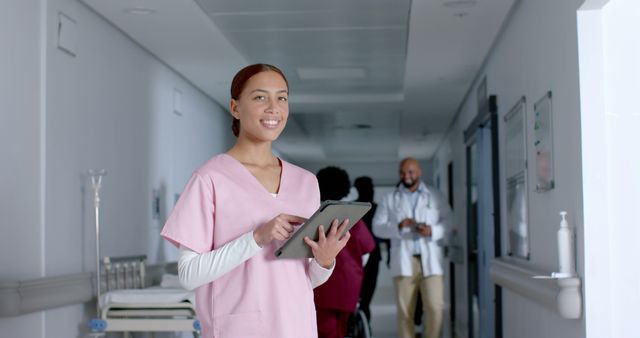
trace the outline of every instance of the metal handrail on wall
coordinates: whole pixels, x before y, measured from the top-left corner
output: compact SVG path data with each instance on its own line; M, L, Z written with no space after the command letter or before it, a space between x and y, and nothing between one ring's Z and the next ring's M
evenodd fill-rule
M490 271L492 279L496 284L509 289L537 303L555 311L562 317L568 319L577 319L581 318L582 312L582 301L581 280L578 276L562 278L536 278L539 277L548 277L550 273L529 267L520 266L511 259L496 258L492 261Z
M52 277L47 277L18 281L0 281L0 317L11 317L76 304L81 304L95 300L96 292L95 287L96 281L94 272L86 272ZM175 262L146 266L146 273L144 285L158 285L163 273L173 273L177 270Z

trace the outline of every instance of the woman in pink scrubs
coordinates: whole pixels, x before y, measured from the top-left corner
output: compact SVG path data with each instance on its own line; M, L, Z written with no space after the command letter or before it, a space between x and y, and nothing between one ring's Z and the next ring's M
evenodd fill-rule
M232 129L237 138L235 145L225 153L213 157L193 173L161 233L164 238L180 248L181 254L178 264L179 278L185 289L196 289L196 307L204 338L227 338L273 337L284 338L317 337L316 318L313 299L313 288L328 280L335 264L335 257L348 241L350 234L339 237L348 223L332 222L327 236L320 228L318 242L305 238L314 255L312 259L277 259L273 252L292 235L295 226L305 221L320 205L318 182L313 174L273 155L272 144L284 129L288 116L288 83L282 72L272 65L257 64L242 68L232 80L230 110L233 117Z

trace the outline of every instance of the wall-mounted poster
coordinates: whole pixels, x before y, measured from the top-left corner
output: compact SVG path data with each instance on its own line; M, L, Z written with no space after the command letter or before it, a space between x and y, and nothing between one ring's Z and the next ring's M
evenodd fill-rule
M507 222L509 226L509 236L508 255L529 259L528 221L528 215L525 172L522 172L518 175L507 179Z
M536 191L539 192L550 190L554 188L553 159L553 141L552 118L552 94L550 90L545 96L535 103L534 108L535 117L534 120L534 145L536 153Z
M522 258L529 259L528 216L527 170L526 104L526 100L523 96L514 106L504 118L506 135L505 146L506 208L506 222L508 234L507 252L509 256L513 256Z
M504 118L506 127L505 130L506 134L505 145L505 177L512 177L526 170L527 151L526 153L526 117L525 113L526 107L526 101L523 96L509 112Z

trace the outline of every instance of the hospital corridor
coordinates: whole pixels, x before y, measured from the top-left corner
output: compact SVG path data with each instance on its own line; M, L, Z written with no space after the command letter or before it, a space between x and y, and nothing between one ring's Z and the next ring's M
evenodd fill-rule
M640 284L639 219L633 213L640 205L640 103L640 0L0 0L0 338L196 337L213 338L640 338L637 322Z

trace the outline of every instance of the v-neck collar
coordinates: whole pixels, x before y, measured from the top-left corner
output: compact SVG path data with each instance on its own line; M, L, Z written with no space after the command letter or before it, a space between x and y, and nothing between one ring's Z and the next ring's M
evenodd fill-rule
M275 192L275 196L259 181L257 177L253 175L249 169L237 159L227 153L223 153L221 154L228 158L234 163L241 168L240 172L244 172L244 175L250 177L249 180L255 183L252 183L260 188L259 189L272 198L277 198L282 195L283 190L286 162L280 158L276 156L279 162L281 168L279 182L278 187L278 191Z

